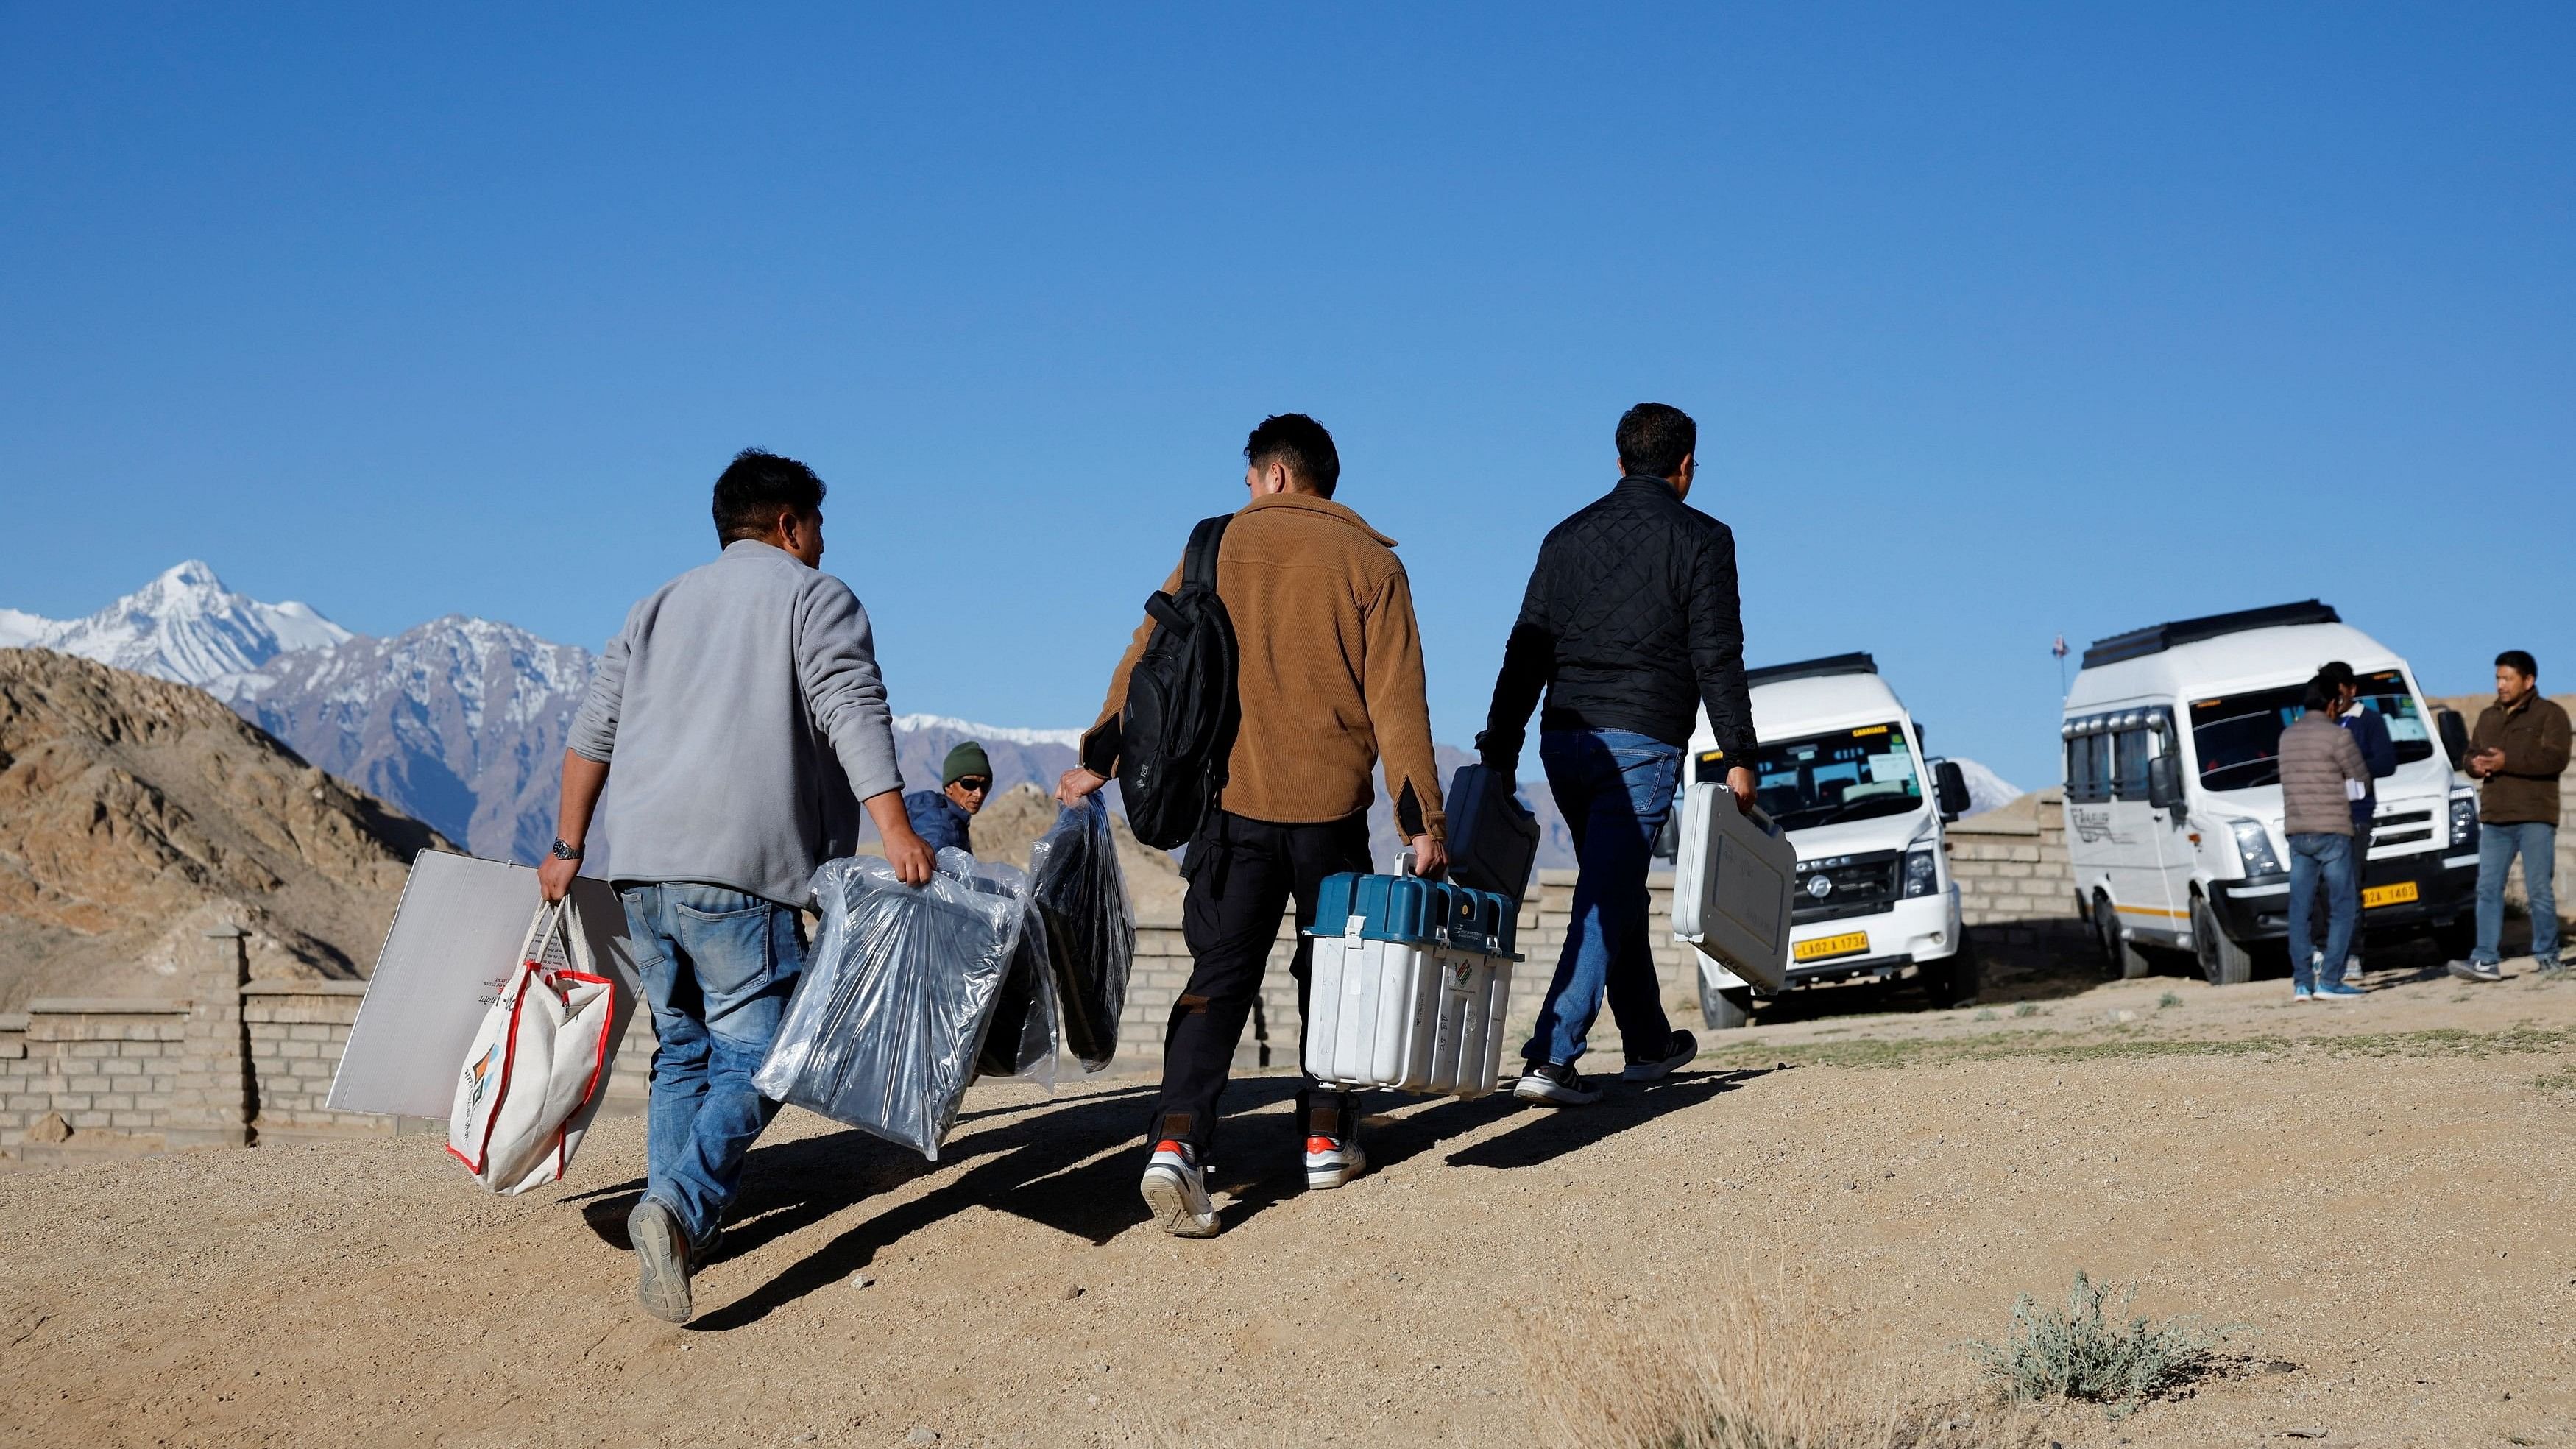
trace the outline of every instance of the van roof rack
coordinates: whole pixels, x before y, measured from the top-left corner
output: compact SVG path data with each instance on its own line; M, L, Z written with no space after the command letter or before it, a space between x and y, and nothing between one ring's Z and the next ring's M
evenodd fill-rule
M1748 686L1798 679L1849 674L1877 674L1874 660L1868 652L1854 652L1833 656L1748 670L1746 677Z
M2082 667L2090 668L2160 653L2179 645L2262 628L2341 623L2340 616L2332 606L2312 600L2168 622L2096 640L2084 653Z

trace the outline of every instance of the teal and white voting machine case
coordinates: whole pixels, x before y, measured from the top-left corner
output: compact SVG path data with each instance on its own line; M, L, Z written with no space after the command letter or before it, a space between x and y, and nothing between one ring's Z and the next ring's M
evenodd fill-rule
M1787 985L1796 861L1796 848L1761 811L1739 812L1731 792L1716 781L1691 783L1683 800L1673 898L1673 927L1676 938L1698 948L1703 987L1747 984L1766 994L1781 991ZM1712 968L1736 978L1714 980Z
M540 897L536 870L526 866L425 849L416 856L326 1100L330 1109L446 1120L454 1103L457 1075L490 1005L515 969ZM607 1051L613 1060L639 999L640 980L620 898L605 880L577 876L571 893L594 960L613 983L614 1004Z
M1324 1082L1357 1087L1378 1086L1431 1095L1481 1096L1495 1090L1509 1002L1517 906L1501 894L1403 875L1341 874L1322 882L1315 925L1307 931L1312 953L1303 1059L1306 1071Z

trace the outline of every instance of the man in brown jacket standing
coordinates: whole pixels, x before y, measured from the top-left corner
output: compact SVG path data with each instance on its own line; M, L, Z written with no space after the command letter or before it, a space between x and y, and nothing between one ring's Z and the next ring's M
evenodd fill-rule
M2507 650L2495 659L2496 703L2483 710L2474 729L2467 769L2481 781L2479 872L2476 893L2476 944L2468 961L2449 964L2450 974L2471 981L2501 981L2501 935L2504 885L2516 854L2521 857L2532 924L2531 950L2540 971L2552 974L2561 969L2554 887L2556 828L2560 818L2559 781L2570 760L2570 719L2565 709L2538 693L2536 660L2525 650Z
M1216 588L1236 635L1241 721L1221 798L1185 852L1184 936L1193 958L1192 976L1172 1009L1142 1195L1166 1230L1185 1237L1214 1236L1219 1223L1201 1174L1233 1054L1257 994L1285 907L1294 899L1300 931L1314 923L1319 883L1330 874L1368 871L1370 773L1381 759L1398 826L1426 877L1445 873L1444 819L1429 726L1421 650L1407 577L1388 540L1334 498L1340 465L1330 434L1309 416L1271 416L1251 433L1245 449L1249 501L1222 534ZM1365 1167L1350 1095L1310 1080L1298 1096L1308 1187L1338 1188ZM1062 776L1057 797L1067 805L1100 788L1116 770L1127 680L1157 626L1149 615L1116 668L1101 717L1083 738L1080 765ZM1292 967L1304 1017L1310 948L1301 936ZM1164 591L1181 587L1176 569Z
M2351 877L2359 868L2351 803L2372 778L2352 735L2335 722L2343 703L2339 692L2322 673L2307 686L2304 713L2281 733L2278 749L2279 782L2284 804L2283 828L2291 854L2289 941L2295 1001L2328 1000L2365 994L2340 980L2358 919L2358 894ZM2314 948L2312 918L2315 896L2321 884L2326 892L2330 924L2321 957Z

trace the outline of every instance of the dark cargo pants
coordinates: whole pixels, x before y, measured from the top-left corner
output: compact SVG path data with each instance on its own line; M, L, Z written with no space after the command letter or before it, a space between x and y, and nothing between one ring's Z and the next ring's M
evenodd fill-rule
M1193 957L1192 975L1172 1011L1166 1034L1161 1092L1152 1121L1152 1138L1185 1142L1206 1156L1233 1056L1261 985L1283 913L1293 898L1299 932L1314 923L1320 882L1329 875L1370 869L1366 813L1321 824L1280 824L1217 812L1192 842L1185 857L1184 939ZM1299 1094L1301 1134L1349 1135L1357 1125L1348 1093L1309 1080ZM1312 949L1301 933L1291 969L1298 991L1299 1031L1291 1046L1301 1057Z

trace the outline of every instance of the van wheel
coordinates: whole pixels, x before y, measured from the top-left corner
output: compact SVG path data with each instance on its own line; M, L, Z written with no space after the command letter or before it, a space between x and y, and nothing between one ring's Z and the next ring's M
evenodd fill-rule
M2106 894L2097 894L2094 903L2094 930L2102 953L2106 975L2114 979L2137 979L2151 974L2151 965L2134 944L2122 936L2116 911Z
M2464 912L2451 921L2435 927L2432 934L2437 947L2448 961L2465 960L2474 952L2477 936L2476 922L2473 913Z
M2196 957L2208 981L2214 985L2243 984L2253 979L2253 960L2247 949L2227 936L2218 923L2214 910L2203 897L2196 894L2190 900L2190 926Z
M1925 965L1921 970L1923 985L1931 1007L1936 1010L1973 1005L1982 988L1981 964L1972 939L1963 939L1959 950L1951 957Z
M1752 1012L1752 994L1750 988L1738 987L1713 989L1703 982L1699 990L1704 1023L1710 1030L1727 1030L1744 1028L1750 1024Z

